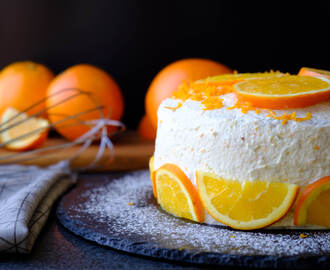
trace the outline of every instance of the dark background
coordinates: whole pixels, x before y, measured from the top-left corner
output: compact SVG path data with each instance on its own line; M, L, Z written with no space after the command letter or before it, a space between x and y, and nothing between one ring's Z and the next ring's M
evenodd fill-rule
M295 74L301 66L329 69L328 39L329 33L329 11L326 2L306 1L288 7L288 1L265 1L261 2L241 1L135 1L131 0L113 1L102 0L86 1L81 0L67 1L62 0L50 1L45 0L7 1L0 0L0 68L14 61L25 60L37 61L45 64L57 73L72 65L80 63L88 63L96 65L108 71L119 82L125 97L126 107L123 121L131 128L135 128L144 111L144 96L152 79L160 69L175 60L191 57L201 57L216 60L241 72L254 72L272 69Z

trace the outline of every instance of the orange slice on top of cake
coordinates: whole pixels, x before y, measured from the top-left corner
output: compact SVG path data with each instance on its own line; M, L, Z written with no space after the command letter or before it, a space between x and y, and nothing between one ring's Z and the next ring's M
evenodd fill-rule
M277 109L298 108L310 106L321 102L330 98L330 82L328 79L308 76L300 76L290 75L292 76L287 76L268 78L257 78L243 81L234 85L235 91L242 100L249 102L256 106L273 109Z
M197 222L225 225L238 229L259 229L269 226L273 228L315 226L319 228L320 224L313 224L317 218L307 214L311 208L317 216L328 215L329 204L321 208L317 206L320 200L330 204L330 200L324 200L326 192L316 184L314 190L322 190L321 197L312 200L310 204L302 202L294 223L294 214L296 202L309 196L315 196L315 192L304 192L308 186L330 175L330 81L323 76L298 76L275 72L262 73L232 74L208 78L191 83L183 83L171 97L163 101L158 110L158 125L154 156L152 164L155 177L154 185L158 202L165 211L180 217L180 205L190 213L187 217ZM167 163L181 171L180 175L163 171ZM157 178L160 174L169 176L166 184ZM175 207L169 207L180 197L185 199L185 203L175 202ZM197 218L201 207L204 212L204 218ZM170 194L164 197L164 190ZM321 226L328 227L324 221ZM300 219L307 215L307 220Z

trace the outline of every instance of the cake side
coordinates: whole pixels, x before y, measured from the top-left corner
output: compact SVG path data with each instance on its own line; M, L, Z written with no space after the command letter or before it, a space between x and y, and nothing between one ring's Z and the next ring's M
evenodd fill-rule
M304 186L330 174L330 102L323 103L315 106L296 110L297 115L304 115L307 111L312 113L312 119L302 122L290 121L283 125L280 121L267 117L267 112L256 113L252 110L244 114L238 109L228 110L234 97L228 93L224 99L225 107L215 110L203 111L199 102L187 100L180 108L175 110L167 109L176 105L177 100L167 99L161 105L158 112L158 126L154 157L155 157L155 169L166 163L176 163L195 184L195 170L202 170L214 173L224 178L242 181L251 180L258 180L278 182L283 181ZM284 111L276 111L280 115Z

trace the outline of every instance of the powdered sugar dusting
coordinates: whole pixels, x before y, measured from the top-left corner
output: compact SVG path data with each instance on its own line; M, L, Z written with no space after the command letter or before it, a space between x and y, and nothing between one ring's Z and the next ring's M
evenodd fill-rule
M259 255L288 256L301 255L305 256L312 255L330 255L330 231L272 231L268 230L260 231L237 231L218 226L198 224L171 216L159 209L153 197L148 171L138 171L140 172L129 173L115 180L104 181L102 185L95 185L80 195L83 198L80 203L72 205L71 209L77 219L83 216L88 216L90 223L96 227L100 224L107 225L107 233L115 237L122 236L143 240L161 248L195 250L193 251L248 255ZM302 232L308 237L301 237Z

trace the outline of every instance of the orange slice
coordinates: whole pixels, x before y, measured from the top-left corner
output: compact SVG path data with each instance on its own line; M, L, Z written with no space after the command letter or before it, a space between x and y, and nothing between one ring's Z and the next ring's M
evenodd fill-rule
M205 79L197 81L198 82L210 82L229 81L240 81L253 78L261 78L276 77L285 76L285 74L277 71L276 72L272 72L248 73L225 74L216 76L209 77Z
M29 117L26 113L22 113L13 108L7 108L4 112L1 119L1 128L2 132L0 134L2 144L6 144L5 147L11 150L22 151L34 149L40 147L45 141L47 139L49 122L47 120L39 118Z
M173 164L165 164L157 170L156 169L155 178L157 194L157 198L158 202L163 209L168 212L176 216L192 220L198 222L202 222L204 218L204 210L195 188L191 182L187 177L183 171L177 166Z
M155 178L154 161L154 156L152 156L149 161L149 167L150 177L152 182L153 194L156 199L157 197L157 195L155 182Z
M197 171L197 185L199 194L204 206L208 212L214 219L235 229L248 230L263 228L277 221L281 218L289 211L293 204L299 189L297 185L285 183L258 181L249 181L241 182L233 180L226 180L214 174Z
M279 77L267 78L251 79L240 82L234 85L234 89L240 100L249 102L255 106L258 107L273 109L299 108L313 105L330 99L330 80L323 78L305 76L289 75Z
M303 67L299 70L298 75L301 76L305 76L320 77L324 77L328 79L330 79L330 71L323 70L311 68L305 67Z
M325 227L330 228L330 176L327 176L309 185L304 189L299 197L295 211L294 216L294 224L297 226L302 226L307 224L324 226Z

